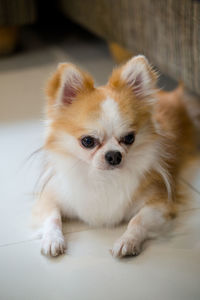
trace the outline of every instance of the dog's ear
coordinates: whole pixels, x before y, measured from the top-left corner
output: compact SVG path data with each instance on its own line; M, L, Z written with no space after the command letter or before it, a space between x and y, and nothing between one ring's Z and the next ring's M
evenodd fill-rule
M136 97L140 98L144 98L150 96L155 92L155 88L157 79L157 75L155 71L153 71L147 59L142 55L138 55L129 60L126 64L121 67L114 70L109 82L110 85L115 88L120 88L124 86L126 86L130 88Z
M79 93L89 90L94 88L93 81L91 77L86 72L82 71L74 65L70 63L63 63L59 64L57 70L49 80L47 85L46 92L47 96L49 100L49 104L55 104L59 106L70 105L75 100Z

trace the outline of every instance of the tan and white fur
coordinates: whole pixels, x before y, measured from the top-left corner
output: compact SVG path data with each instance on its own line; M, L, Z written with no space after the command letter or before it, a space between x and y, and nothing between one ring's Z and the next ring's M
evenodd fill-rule
M114 70L107 84L99 88L94 87L92 78L77 67L68 63L60 64L48 83L46 92L48 100L46 114L46 125L45 142L43 147L44 155L44 170L43 179L45 184L34 209L34 218L38 222L42 236L42 244L41 249L43 254L54 256L64 253L65 249L65 243L62 231L62 218L71 219L79 219L93 226L115 226L125 221L129 223L127 229L112 248L113 257L120 257L139 254L143 241L167 226L176 214L177 194L177 179L185 153L189 151L193 140L192 126L181 99L182 92L179 87L175 92L167 93L156 89L156 74L152 69L144 56L140 55L133 58L124 65ZM106 158L107 153L117 154L119 159L116 164ZM93 147L87 148L83 145L83 138L90 136L89 141L94 143ZM130 144L125 144L128 135L133 138Z

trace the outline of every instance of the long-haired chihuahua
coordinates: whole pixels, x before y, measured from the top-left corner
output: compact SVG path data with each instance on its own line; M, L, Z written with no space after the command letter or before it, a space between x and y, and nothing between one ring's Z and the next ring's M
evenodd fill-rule
M54 256L64 253L65 249L65 243L62 228L62 218L79 219L93 226L114 226L123 222L128 222L127 229L114 245L111 252L114 257L122 257L128 255L139 255L144 240L166 227L175 216L177 211L177 180L183 160L193 142L193 131L189 117L182 101L182 92L180 87L170 93L160 91L156 88L157 74L153 70L144 56L140 55L131 59L124 65L114 70L106 86L94 87L92 76L70 63L61 63L48 83L46 91L47 97L45 142L43 147L44 157L44 173L45 183L34 209L34 215L40 227L42 235L41 249L43 254Z

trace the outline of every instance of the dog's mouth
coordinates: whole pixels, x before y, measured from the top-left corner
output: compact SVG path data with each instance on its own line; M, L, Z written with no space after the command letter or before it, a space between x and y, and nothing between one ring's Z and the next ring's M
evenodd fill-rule
M100 166L96 167L97 170L104 171L111 171L118 170L122 169L123 165L123 163L120 163L120 165L114 166L108 165L104 166Z

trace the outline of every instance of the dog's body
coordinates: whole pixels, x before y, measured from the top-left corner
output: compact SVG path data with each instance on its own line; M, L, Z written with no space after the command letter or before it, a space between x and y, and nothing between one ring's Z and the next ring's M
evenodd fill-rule
M156 76L143 56L138 56L129 61L126 65L114 71L107 85L99 88L94 88L92 78L71 64L62 64L49 82L47 90L48 101L47 114L48 119L45 146L45 168L44 177L47 181L35 208L35 214L41 220L42 236L42 253L54 256L63 253L65 248L61 217L77 218L94 226L111 226L116 225L123 221L129 221L127 230L114 246L112 252L114 256L137 255L140 251L142 242L152 233L156 233L167 224L176 214L177 179L185 153L190 151L190 147L193 143L193 134L191 122L181 100L182 92L180 88L171 93L159 92L155 89Z

